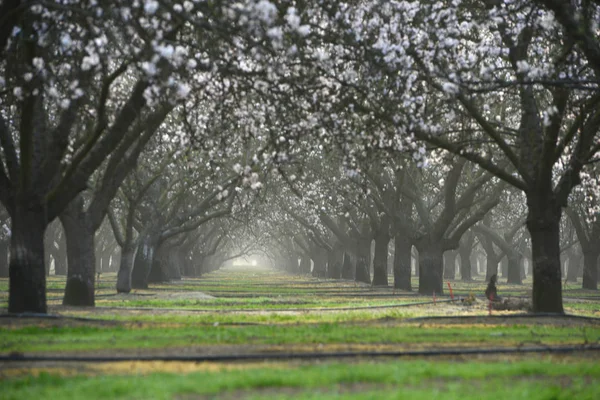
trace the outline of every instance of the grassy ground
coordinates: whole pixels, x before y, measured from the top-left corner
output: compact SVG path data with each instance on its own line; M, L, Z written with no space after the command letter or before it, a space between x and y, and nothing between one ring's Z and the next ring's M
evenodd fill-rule
M410 292L396 292L391 288L373 288L367 285L286 275L266 270L229 270L213 272L201 278L157 285L125 295L114 294L114 274L102 276L98 284L97 308L70 308L60 305L65 278L50 276L48 284L49 311L69 318L53 319L0 318L0 354L49 355L183 355L256 354L351 351L409 351L414 350L599 344L600 340L600 319L514 317L515 312L494 312L490 319L486 302L479 298L472 303L459 301L470 294L481 296L486 285L481 279L471 283L451 282L456 301L448 302L448 294L429 298ZM69 399L120 398L194 399L199 398L394 398L429 399L433 397L475 399L506 397L513 399L600 399L600 368L597 363L598 350L558 357L547 355L432 357L425 359L359 359L331 361L226 363L132 362L111 363L15 362L0 364L0 386L3 400L32 397ZM600 317L600 296L597 292L581 290L571 283L564 292L567 313L589 317ZM499 284L501 296L528 296L531 281L520 286ZM0 307L6 307L7 281L0 279Z

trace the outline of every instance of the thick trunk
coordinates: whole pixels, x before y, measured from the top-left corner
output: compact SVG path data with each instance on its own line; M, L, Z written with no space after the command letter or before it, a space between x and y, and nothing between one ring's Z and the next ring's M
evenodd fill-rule
M135 247L132 243L123 247L121 251L120 264L118 273L117 278L117 283L116 288L118 293L127 293L131 292L132 284L131 280L132 276L133 264L135 256Z
M168 257L168 252L167 246L162 245L155 248L154 255L150 272L148 275L147 280L148 283L157 283L168 282L171 276L170 269L170 261Z
M389 246L390 238L386 225L385 229L381 229L375 236L375 245L373 263L373 272L374 272L372 284L374 286L388 286L388 276L387 272L388 256L388 248Z
M443 275L444 279L455 279L456 275L456 257L457 253L453 250L449 250L443 253L443 262L444 266Z
M44 263L46 272L46 276L50 276L51 263L51 259L50 257L51 253L51 248L53 244L53 234L49 232L51 230L51 226L47 229L46 229L44 241Z
M183 276L192 277L196 276L196 272L194 268L194 264L192 262L190 258L189 252L184 253L180 258L181 262L181 271Z
M67 281L62 305L79 306L94 306L95 262L95 258L94 237L95 231L86 217L83 211L83 200L77 197L67 208L60 217L65 232L66 240L68 266Z
M355 271L355 261L353 256L348 252L344 252L343 256L342 275L342 279L353 280L354 280L355 276L354 277Z
M472 273L473 269L470 255L466 252L460 251L460 268L461 280L467 282L472 281Z
M172 248L168 253L169 267L170 265L169 272L169 276L171 280L181 280L182 275L181 272L182 263L181 260L181 256L179 248Z
M394 239L395 250L394 257L394 265L393 269L394 277L394 288L402 290L411 290L411 254L412 244L410 240L405 234L397 233Z
M336 245L332 251L328 252L328 265L327 269L328 273L328 277L334 279L341 279L342 275L343 256L344 254L343 250Z
M507 284L522 284L521 271L521 266L520 257L512 255L508 258L507 277Z
M479 258L476 253L471 253L470 259L471 271L471 280L473 276L478 276L479 274L479 267L478 269ZM462 271L461 273L461 279L462 277ZM462 263L462 258L461 261Z
M414 249L414 253L415 277L419 277L420 263L420 256L418 251L415 246Z
M521 257L520 260L519 264L521 277L521 280L523 280L527 278L526 269L526 257Z
M302 274L309 274L311 271L311 263L310 258L307 257L303 255L300 261L299 272Z
M28 207L24 204L17 204L12 215L9 274L9 313L18 313L28 312L37 313L47 313L46 292L46 280L44 260L44 233L47 226L45 215L42 207Z
M574 252L570 252L568 259L568 266L567 270L566 277L567 282L577 282L581 260L579 253Z
M590 251L584 252L584 258L583 279L582 288L584 289L597 290L598 274L598 259L600 252L598 248L594 248L594 249Z
M369 268L369 263L371 250L370 239L357 239L357 255L355 277L355 281L359 282L363 282L369 284L371 283L371 278Z
M9 276L9 267L8 256L10 243L9 240L0 240L0 277L5 278Z
M430 296L434 294L439 295L443 294L443 251L438 243L428 243L419 247L419 256L420 260L419 267L419 293L421 294Z
M494 275L498 276L498 263L497 256L488 254L486 257L486 282L490 280L490 278Z
M53 255L54 261L55 275L60 275L62 276L67 275L68 266L67 255L67 248L65 235L64 231L64 227L61 226L61 230L60 237L56 239L55 248Z
M314 265L313 271L312 272L312 276L317 277L327 277L327 271L326 266L327 258L326 249L317 248L313 253L312 258Z
M531 241L533 269L533 279L532 302L534 312L564 313L562 297L562 290L560 256L560 229L561 209L551 197L537 194L528 197L528 212L527 227L531 237Z
M131 287L137 289L148 289L148 276L153 264L156 242L151 236L147 236L141 240L136 252L131 279Z
M508 261L507 257L504 257L501 259L500 266L502 277L507 278L508 274Z

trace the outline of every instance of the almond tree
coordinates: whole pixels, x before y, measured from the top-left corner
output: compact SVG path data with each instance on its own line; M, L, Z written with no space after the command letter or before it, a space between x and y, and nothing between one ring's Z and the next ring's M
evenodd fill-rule
M73 201L70 222L85 221L85 230L92 232L107 211L110 195L92 199L93 207L77 196L86 188L91 176L103 166L105 174L99 185L113 194L146 139L174 107L180 107L192 90L202 91L211 86L213 73L249 76L268 76L270 84L278 79L275 60L263 61L264 48L281 47L284 32L289 36L303 36L299 24L289 24L270 1L252 1L242 4L182 1L81 1L67 4L8 1L1 4L0 37L0 201L9 212L11 219L11 246L9 312L46 312L43 235L47 224L63 213ZM80 242L71 235L70 246L75 261L71 266L66 301L81 304L93 304L93 271L85 257L91 255L90 240ZM236 85L228 83L216 90L232 90Z
M533 311L563 313L561 285L559 230L562 211L572 190L580 181L580 173L589 161L595 158L600 147L599 134L600 121L598 87L600 41L596 30L600 6L595 2L571 3L555 0L501 2L492 0L483 2L381 2L337 3L318 15L324 28L321 38L329 43L337 43L323 63L322 72L336 82L343 99L337 103L336 118L347 109L388 126L387 142L392 150L400 147L396 138L409 136L458 155L478 165L525 194L528 212L527 227L531 237L533 269Z

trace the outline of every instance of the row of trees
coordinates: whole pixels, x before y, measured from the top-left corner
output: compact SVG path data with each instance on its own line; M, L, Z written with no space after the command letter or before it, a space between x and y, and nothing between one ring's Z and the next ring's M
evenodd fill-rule
M108 215L122 252L121 291L137 280L136 263L149 270L155 259L173 260L171 248L214 243L216 233L206 235L219 217L248 209L249 199L237 203L246 188L266 191L261 180L265 171L278 170L285 185L270 184L269 194L293 197L313 211L304 214L292 204L276 203L294 221L308 229L312 243L332 252L330 264L344 271L344 248L353 247L357 274L366 280L367 243L375 237L374 284L385 284L388 276L382 272L391 235L400 255L397 280L405 287L410 244L420 250L420 292L441 291L443 251L458 247L466 232L495 206L500 193L508 193L523 204L531 247L534 311L562 312L560 246L562 210L575 195L591 201L598 194L593 165L598 153L600 45L597 26L600 6L595 2L539 1L317 2L250 0L241 3L184 1L124 1L26 2L4 1L0 7L0 200L10 218L10 311L46 312L44 234L49 224L58 218L64 227L69 269L64 303L92 305L95 271L94 236ZM585 255L594 247L594 208L574 209L572 219ZM334 173L339 164L315 165L331 154L343 154L341 168L350 180ZM436 179L420 182L412 169L426 167ZM505 236L505 252L514 262L514 236ZM344 189L344 181L364 187L369 197ZM327 256L321 251L314 268L321 272ZM331 199L334 208L323 210L323 199ZM185 233L205 229L195 240ZM303 168L319 172L304 179ZM581 195L573 191L584 180ZM334 234L337 245L325 241Z

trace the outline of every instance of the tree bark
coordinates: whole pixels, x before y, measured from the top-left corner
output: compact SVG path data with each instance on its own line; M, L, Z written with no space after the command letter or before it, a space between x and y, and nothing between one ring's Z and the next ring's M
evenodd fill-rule
M8 258L10 242L9 240L0 240L0 277L5 278L9 276L9 265Z
M434 294L439 295L443 294L443 248L437 243L427 243L427 244L419 246L419 256L420 260L419 267L419 293L421 294L430 296Z
M131 287L137 289L148 289L148 276L151 270L153 263L156 244L156 239L149 234L140 241L137 249L131 277Z
M300 263L300 273L303 274L310 274L311 270L311 263L310 258L306 256L302 256Z
M388 249L390 240L389 229L389 224L382 223L382 227L376 232L375 239L375 245L373 263L373 279L372 286L388 286L388 276L387 272L388 256Z
M508 256L503 256L500 262L500 266L501 274L503 278L507 278L508 274Z
M560 230L561 208L551 196L544 196L541 192L527 195L528 210L527 227L531 237L533 281L532 302L534 312L564 313L562 298L562 290L560 256Z
M510 256L512 257L508 257L507 268L507 284L522 284L521 271L521 261L519 257L514 257Z
M579 269L581 268L581 258L582 258L580 253L575 251L570 251L568 258L568 265L566 281L571 282L577 282L579 273Z
M342 249L337 244L328 254L328 265L327 269L328 273L328 277L334 279L341 279L342 275L343 257L344 253Z
M465 282L472 281L472 274L473 270L472 259L473 246L475 239L475 234L471 231L469 231L463 235L463 238L460 243L458 251L460 256L460 268L461 280ZM475 273L477 273L476 266L475 267Z
M461 280L465 282L472 281L472 275L473 267L471 262L471 258L469 253L467 253L467 250L462 250L462 248L459 252L460 256L460 268Z
M321 248L317 248L313 253L312 258L314 265L313 271L312 272L312 276L317 277L327 277L327 270L326 266L327 258L326 250Z
M411 258L412 243L408 236L401 233L396 233L394 240L395 249L394 258L394 265L393 269L394 277L394 289L412 291L411 282L411 266L412 256Z
M355 281L359 282L363 282L369 284L371 283L371 278L369 268L370 254L371 252L370 239L366 238L361 238L357 240L357 255L355 277Z
M592 250L583 253L584 259L583 278L582 289L597 290L598 274L598 259L600 252L598 248L595 248Z
M55 271L55 275L60 275L62 276L67 275L68 265L65 233L64 232L64 227L61 226L60 234L56 241L55 246L53 253Z
M63 305L77 306L94 306L95 300L94 295L95 273L95 254L94 239L95 231L91 225L83 210L83 199L78 195L68 206L60 216L61 221L65 232L68 264L67 281L63 301Z
M445 279L455 279L456 275L456 257L457 253L453 250L449 250L444 252L443 257L443 262L444 266L443 277Z
M471 269L470 275L471 273L471 280L473 276L478 276L479 274L479 267L478 269L479 258L477 254L472 252L470 258L469 256L470 261ZM461 274L461 279L462 277L462 272ZM461 261L462 263L462 259L461 257Z
M415 273L415 277L419 277L420 273L420 256L418 250L415 246L414 249L414 255Z
M169 271L170 267L168 257L168 249L166 245L159 245L155 247L152 264L150 271L147 277L147 283L157 283L168 282L170 279L170 273Z
M44 235L47 225L46 216L41 206L29 205L24 202L18 202L11 215L12 220L10 252L9 277L9 303L8 312L13 313L31 312L36 313L47 313L46 290L46 280L44 260Z
M136 248L132 245L127 245L122 248L121 251L120 263L117 278L117 283L116 288L118 293L129 293L132 288L132 279L133 263L135 258Z

